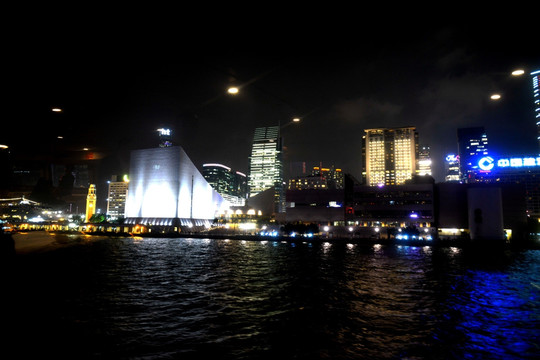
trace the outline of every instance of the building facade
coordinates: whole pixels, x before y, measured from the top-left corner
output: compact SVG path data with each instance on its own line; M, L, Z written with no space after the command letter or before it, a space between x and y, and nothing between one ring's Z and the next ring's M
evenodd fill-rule
M481 169L478 168L478 161L483 157L488 155L488 139L484 127L473 127L469 128L461 128L457 130L458 144L458 149L460 168L461 181L467 183L478 182Z
M211 185L213 189L217 191L225 200L229 201L232 205L239 206L244 206L247 195L247 179L245 174L237 171L233 171L225 165L214 163L203 164L202 173L207 182Z
M204 178L189 158L185 151L179 146L166 147L131 151L131 157L129 178L130 182L126 206L126 224L134 224L168 226L175 227L185 226L189 227L202 226L209 226L209 222L215 218L225 204L224 200L211 186Z
M125 216L125 209L126 203L129 184L127 177L125 177L122 181L118 181L117 176L113 176L111 180L108 185L107 210L107 216L113 219L117 219Z
M310 174L302 176L298 176L288 180L288 190L322 189L344 189L344 175L341 169L333 166L327 168L320 166L314 166Z
M249 167L249 176L248 180L249 192L249 196L252 197L272 187L275 187L275 212L285 212L285 201L283 179L282 150L282 143L279 126L273 126L271 127L261 127L255 129Z
M445 158L445 182L460 182L461 180L459 162L459 156L455 154L448 154Z
M486 156L478 159L477 166L481 172L481 180L486 183L515 184L520 184L524 186L525 194L526 211L528 216L534 218L540 218L540 156L532 155L530 156L498 157Z
M431 169L432 163L430 150L430 146L426 145L424 145L419 147L418 160L417 174L421 176L429 175L430 177L432 174L432 167Z
M537 129L537 138L539 145L539 151L540 149L540 84L539 86L540 78L540 70L536 70L532 72L531 71L533 94L534 110L535 118Z
M393 185L400 185L411 179L415 175L417 170L418 148L418 134L415 127L401 127L399 128L388 128L366 129L363 138L363 177L364 183L370 186Z

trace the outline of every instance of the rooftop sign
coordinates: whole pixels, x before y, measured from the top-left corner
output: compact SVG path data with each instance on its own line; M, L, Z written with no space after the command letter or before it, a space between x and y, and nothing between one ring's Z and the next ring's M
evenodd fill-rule
M496 168L500 169L509 168L536 167L540 167L540 157L533 156L521 157L510 157L500 158L496 160L490 156L486 156L481 158L478 162L478 166L480 170L486 171L490 171Z

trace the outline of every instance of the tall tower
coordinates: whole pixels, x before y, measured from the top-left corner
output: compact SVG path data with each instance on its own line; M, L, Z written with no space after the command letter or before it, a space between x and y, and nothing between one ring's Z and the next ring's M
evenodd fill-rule
M89 222L89 219L95 214L96 210L96 191L95 184L90 184L87 197L86 204L86 208L85 223Z
M484 127L472 127L470 128L461 128L457 130L458 140L458 148L460 168L460 172L463 182L474 182L478 171L478 161L482 157L488 154L488 139Z
M284 194L282 156L282 142L280 136L280 130L279 126L274 126L270 127L261 127L255 129L251 154L250 159L248 184L250 198L269 188L275 187L275 212L283 212L285 208L284 203L285 198Z
M363 139L364 170L363 175L366 184L370 186L391 185L398 185L403 184L415 174L417 169L418 149L418 134L415 127L402 127L398 128L388 128L366 129Z
M417 171L418 175L422 176L427 175L431 176L432 175L432 171L431 167L432 163L430 152L430 146L426 145L420 146L420 147L418 155L418 164Z
M539 149L540 147L540 90L539 86L540 78L540 69L535 71L531 72L533 92L534 109L535 113L535 118L537 129L537 139L539 143Z

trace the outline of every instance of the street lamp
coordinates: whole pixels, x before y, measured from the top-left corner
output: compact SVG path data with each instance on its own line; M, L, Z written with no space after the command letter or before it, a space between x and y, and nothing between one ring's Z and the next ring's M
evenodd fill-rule
M512 70L511 74L513 77L517 77L522 76L525 72L525 70L521 69L517 69L513 71ZM490 95L490 99L496 101L501 99L502 97L502 95L498 93L494 93Z
M283 125L279 124L280 128L280 130L283 129L288 126L294 123L299 123L301 120L301 118L297 117L293 117L295 118L291 118L293 119L287 123L286 123Z

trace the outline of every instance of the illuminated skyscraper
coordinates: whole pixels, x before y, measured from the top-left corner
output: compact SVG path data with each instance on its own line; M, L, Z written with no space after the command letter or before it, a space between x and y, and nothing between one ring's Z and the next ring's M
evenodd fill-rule
M539 86L540 78L540 70L535 71L531 72L533 92L534 109L535 113L535 118L537 129L537 139L539 143L540 148L540 90Z
M232 205L241 206L245 205L245 201L247 194L247 183L245 174L237 171L232 171L231 168L221 164L211 163L203 164L202 175L211 186L215 190L226 200L230 202Z
M364 156L363 173L364 183L370 186L391 185L399 185L412 178L417 169L418 149L418 134L415 127L402 127L398 128L388 128L366 129L363 139L363 158Z
M250 198L272 187L275 187L275 212L283 212L285 208L284 203L285 198L284 194L282 156L282 142L280 136L279 126L266 127L256 128L254 134L252 150L250 158L248 183Z
M445 159L445 181L448 182L458 182L461 180L459 166L459 157L454 154L448 154Z
M426 145L420 147L419 151L418 160L418 167L417 172L419 176L427 175L431 176L432 174L431 166L432 164L430 152L430 147Z
M90 184L88 191L88 193L86 202L86 206L85 223L89 222L90 218L96 213L96 188L94 184Z
M461 128L457 130L458 138L458 149L460 165L460 172L463 182L475 182L479 171L478 166L478 162L480 158L488 154L488 139L484 127L474 127L470 128Z
M122 181L118 181L116 176L113 176L113 179L109 182L107 202L107 215L113 218L117 219L120 217L124 217L125 213L125 208L127 197L129 183L128 179L126 175Z

